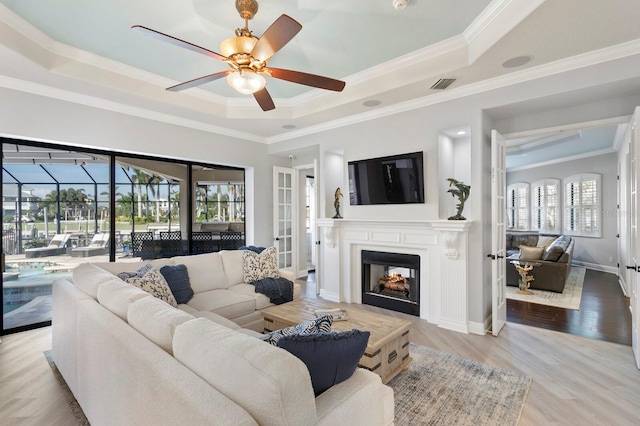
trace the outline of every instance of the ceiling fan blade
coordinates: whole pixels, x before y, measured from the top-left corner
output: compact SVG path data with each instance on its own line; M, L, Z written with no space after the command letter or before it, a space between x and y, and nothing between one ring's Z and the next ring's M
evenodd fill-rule
M163 33L140 25L134 25L130 29L169 43L179 47L185 48L197 53L198 53L223 61L227 59L226 57L217 53L197 45L188 42Z
M302 25L292 18L287 15L283 14L265 31L252 50L251 56L261 61L266 61L274 54L283 47L302 29Z
M169 87L165 90L172 91L179 91L184 90L204 84L221 78L226 76L229 72L229 70L223 71L201 77L182 83Z
M327 77L295 71L275 68L268 68L272 77L304 85L340 92L345 88L345 82Z
M264 88L252 94L262 109L263 111L267 111L275 109L275 105L272 98L266 88Z

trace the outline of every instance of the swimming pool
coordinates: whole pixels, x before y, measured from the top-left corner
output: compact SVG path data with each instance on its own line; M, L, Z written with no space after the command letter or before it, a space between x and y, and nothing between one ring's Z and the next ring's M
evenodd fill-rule
M65 278L71 278L73 267L68 266L60 263L48 261L17 261L7 263L3 275L3 315L15 310L25 305L37 297L42 296L50 296L52 293L52 284L56 279Z

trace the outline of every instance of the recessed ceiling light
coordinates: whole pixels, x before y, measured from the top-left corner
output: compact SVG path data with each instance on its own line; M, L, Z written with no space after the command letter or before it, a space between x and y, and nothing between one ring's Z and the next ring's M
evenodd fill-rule
M458 135L465 135L466 133L466 131L460 130L462 131L458 131L457 134Z
M380 105L382 103L378 100L366 100L368 101L364 101L362 105L366 107L372 107Z
M286 124L281 127L284 129L294 129L297 127L294 125L290 124Z
M533 59L531 56L525 56L520 56L514 57L506 61L501 65L505 68L514 68L522 66L528 63Z

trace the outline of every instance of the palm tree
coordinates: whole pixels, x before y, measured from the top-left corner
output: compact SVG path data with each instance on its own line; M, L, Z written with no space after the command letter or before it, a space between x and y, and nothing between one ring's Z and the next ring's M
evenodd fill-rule
M142 185L146 184L149 178L149 175L143 171L139 169L132 169L131 181L136 185L136 190L138 206L138 210L137 212L138 218L142 218ZM148 211L147 214L148 217Z
M159 208L157 199L160 193L160 183L165 179L162 177L154 174L150 176L149 175L146 183L147 199L147 204L146 213L148 218L149 214L148 210L149 190L151 190L151 194L156 200L156 206L155 210L156 214L156 222L159 222Z

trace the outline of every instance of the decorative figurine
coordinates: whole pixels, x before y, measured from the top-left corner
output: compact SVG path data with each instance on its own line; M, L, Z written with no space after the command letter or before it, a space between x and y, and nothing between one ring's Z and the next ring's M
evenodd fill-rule
M343 218L340 214L340 199L343 195L341 192L340 187L338 187L335 192L334 197L334 201L335 215L332 217L335 219L339 219Z
M470 186L463 183L452 178L448 178L447 181L449 181L449 187L454 186L455 188L449 189L447 192L452 194L453 197L458 197L459 203L456 205L457 211L456 215L448 218L448 220L467 220L462 214L465 202L468 198L470 193Z

